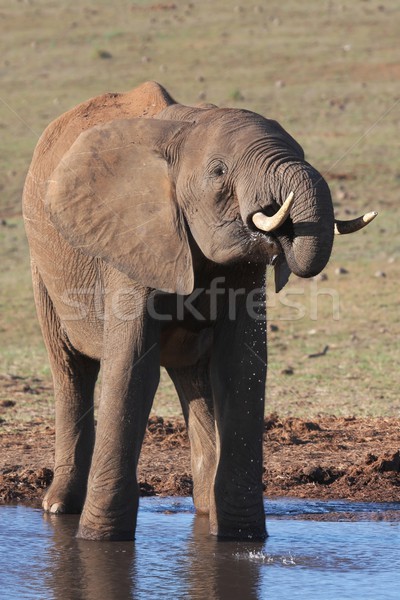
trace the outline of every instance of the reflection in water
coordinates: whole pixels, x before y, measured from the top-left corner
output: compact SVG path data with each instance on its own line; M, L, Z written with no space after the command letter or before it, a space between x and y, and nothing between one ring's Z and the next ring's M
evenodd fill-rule
M206 598L210 600L224 598L232 600L255 600L259 599L260 564L250 560L236 560L232 569L232 559L240 552L255 555L263 549L264 543L241 543L229 541L219 541L208 533L208 518L184 513L184 525L176 530L177 521L181 521L182 515L175 513L164 517L166 524L162 531L144 525L138 532L137 542L93 542L74 538L79 519L73 516L61 517L45 514L43 518L51 525L53 531L50 569L46 577L46 587L53 591L55 600L98 600L104 598L111 600L140 597L168 597L193 599ZM192 532L188 526L188 519L193 521ZM153 579L150 591L149 584L150 575ZM149 555L149 545L153 547L153 552ZM143 537L148 537L145 545Z
M232 559L239 551L253 553L261 552L264 546L264 542L245 542L219 541L214 537L208 536L208 521L206 517L196 516L193 525L193 533L188 544L188 554L190 558L190 567L187 574L188 599L206 598L211 600L223 598L234 600L255 600L259 599L260 577L260 564L248 560L236 561L232 565Z
M44 518L51 524L54 532L53 536L52 561L48 575L48 588L53 591L55 600L101 600L102 598L110 600L119 600L133 597L133 580L132 575L134 562L135 546L132 542L90 542L75 538L78 525L78 518L74 516L65 516L60 519L56 516L44 514Z
M194 516L190 499L146 499L141 502L136 542L91 542L76 539L78 516L43 515L41 511L18 506L0 507L0 596L12 600L81 600L116 600L173 598L177 600L216 599L220 600L297 599L320 597L329 600L362 598L366 600L398 600L398 573L400 569L400 523L392 521L318 522L307 520L269 519L270 538L264 543L220 541L209 535L207 518ZM326 515L328 504L283 499L267 505L267 510L277 516L319 512ZM330 510L356 514L375 510L375 515L399 513L400 504L377 507L335 503Z
M144 598L149 593L148 582L144 584L142 576L144 569L156 574L151 585L153 598L175 597L187 600L203 598L214 599L251 600L259 598L257 591L260 579L259 566L245 561L241 564L233 564L234 554L240 545L236 542L221 542L208 533L208 519L203 516L197 516L192 513L163 514L163 532L158 531L154 540L154 552L150 553L145 549L144 537L149 534L148 526L139 529L136 545L136 575L134 580L135 590L139 597ZM262 544L251 543L240 546L258 549L262 548ZM160 543L161 538L165 541ZM151 538L147 540L151 543Z

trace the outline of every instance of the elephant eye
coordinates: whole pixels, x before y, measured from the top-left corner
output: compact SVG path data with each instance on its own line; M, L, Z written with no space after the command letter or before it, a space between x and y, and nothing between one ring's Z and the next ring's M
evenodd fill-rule
M227 168L226 164L221 161L218 161L218 162L211 165L210 172L211 177L215 178L219 178L225 176L227 172Z

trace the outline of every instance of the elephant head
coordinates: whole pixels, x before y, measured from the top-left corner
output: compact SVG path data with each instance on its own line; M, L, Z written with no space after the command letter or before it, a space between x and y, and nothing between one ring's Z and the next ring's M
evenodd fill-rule
M52 221L70 243L84 253L101 258L144 285L169 292L190 294L194 286L193 250L196 245L205 257L216 263L226 264L244 260L275 264L279 277L277 288L282 287L291 271L302 277L312 277L324 268L330 256L335 228L340 232L357 229L377 213L348 223L335 222L329 188L320 174L305 161L301 147L279 124L249 111L211 107L195 109L172 103L154 119L132 119L115 121L92 128L82 133L64 156L49 181L45 202Z

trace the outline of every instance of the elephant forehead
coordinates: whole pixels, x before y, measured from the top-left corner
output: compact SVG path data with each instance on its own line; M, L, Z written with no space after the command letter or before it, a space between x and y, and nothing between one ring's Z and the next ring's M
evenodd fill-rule
M272 133L281 127L276 122L268 119L256 113L247 110L227 108L225 109L217 109L213 111L209 111L211 115L205 115L203 120L208 122L213 131L217 135L223 132L229 134L239 134L244 135L247 133L251 133L265 134Z
M287 148L298 157L304 158L304 151L295 139L277 122L250 111L239 109L226 108L206 111L198 119L197 126L193 130L193 138L199 151L206 152L212 148L219 151L222 155L227 154L239 155L244 153L251 147L257 146L262 149L268 146Z

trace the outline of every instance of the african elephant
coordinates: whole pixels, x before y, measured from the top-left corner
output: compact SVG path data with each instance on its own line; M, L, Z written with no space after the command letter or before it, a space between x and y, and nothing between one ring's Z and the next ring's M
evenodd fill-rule
M53 374L56 405L56 439L54 481L44 497L43 508L52 513L81 512L78 536L89 539L134 539L139 496L136 467L151 405L158 385L160 364L166 367L176 387L188 428L196 510L209 514L211 533L220 537L263 539L266 535L262 487L262 443L266 370L265 265L274 264L277 290L284 285L291 271L301 277L312 277L324 268L331 254L335 226L343 231L357 229L374 216L370 214L348 223L335 223L329 187L319 173L305 161L302 148L278 123L248 111L208 105L196 108L180 105L157 83L149 82L126 94L106 94L79 105L50 124L38 142L24 188L24 216L30 248L35 302ZM101 364L102 386L95 433L93 392Z

